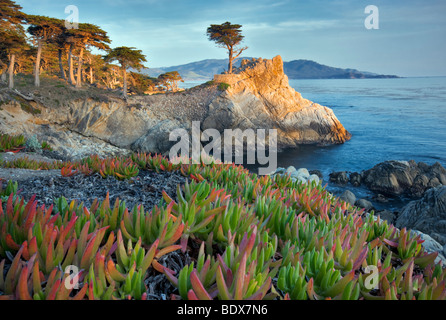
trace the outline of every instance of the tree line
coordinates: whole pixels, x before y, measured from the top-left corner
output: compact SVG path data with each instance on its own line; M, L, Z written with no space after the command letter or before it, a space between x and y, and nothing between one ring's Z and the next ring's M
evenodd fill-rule
M76 28L67 28L65 20L39 15L29 15L21 11L22 7L11 0L0 0L0 79L4 82L8 82L10 88L14 88L14 73L34 74L34 86L40 87L40 74L55 75L77 88L81 88L83 83L111 89L122 87L122 94L126 98L129 90L139 94L149 91L155 91L161 87L168 91L178 91L178 82L183 80L177 71L168 72L160 75L156 78L152 78L139 72L147 61L142 51L132 47L110 48L111 41L106 31L96 25L88 23L78 23ZM242 26L227 22L220 25L212 25L206 30L210 41L214 41L219 46L228 50L229 60L228 73L232 73L233 61L248 47L237 48L244 38L240 31ZM92 53L94 49L105 52L104 56Z
M75 87L80 88L84 82L109 89L123 88L123 96L126 97L129 90L139 94L149 91L155 91L161 89L172 91L178 90L177 83L182 80L178 72L174 71L163 74L157 78L153 78L138 72L145 67L143 63L148 61L142 51L132 47L110 48L111 41L106 31L96 25L88 23L79 23L76 28L69 29L65 25L65 20L45 16L24 14L21 6L10 0L0 0L0 79L4 82L8 82L9 88L14 88L14 74L21 73L34 75L34 86L40 87L40 74L56 75ZM105 55L93 54L94 49L105 52ZM113 63L118 62L119 66Z

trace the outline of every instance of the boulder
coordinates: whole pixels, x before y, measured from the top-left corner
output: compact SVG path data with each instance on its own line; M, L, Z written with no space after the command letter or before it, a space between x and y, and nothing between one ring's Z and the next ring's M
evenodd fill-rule
M365 209L366 211L370 211L374 209L373 204L369 201L365 199L359 199L355 202L355 206Z
M318 184L320 183L320 179L318 175L312 174L314 175L310 175L308 179L309 184L310 183L315 182L313 183Z
M297 171L295 167L294 166L290 166L286 169L286 173L288 174L292 174L292 173Z
M317 175L321 181L322 179L323 181L323 175L321 171L317 170L312 170L308 172L311 174L309 175Z
M340 197L340 199L352 205L355 205L356 200L356 196L351 191L347 190L346 189Z
M424 233L428 234L442 245L446 245L446 186L442 186L437 188L433 188L427 191L421 199L413 201L406 205L401 211L396 221L396 227L401 228L406 227L412 229L418 230Z
M437 187L441 184L445 185L446 179L446 169L441 166L438 162L430 166L422 162L418 164L412 160L410 161L388 161L381 163L370 169L362 173L362 182L372 191L386 195L398 196L403 194L413 197L420 197L429 189L433 187Z
M358 187L361 185L362 178L360 173L354 172L350 174L350 182L353 186Z
M394 195L401 195L412 186L416 175L417 169L414 165L406 161L388 161L377 165L371 169L364 172L363 177L363 181L368 188L373 191L385 194Z
M424 233L417 230L411 230L412 235L416 236L420 236L420 238L424 241L422 245L427 253L431 253L438 252L438 256L434 263L442 262L444 266L446 263L446 259L444 253L444 247L429 235Z
M386 220L389 224L393 224L395 220L395 214L392 212L388 210L385 210L374 213L376 214L374 215L377 216L379 215L382 220Z
M344 185L348 183L349 179L347 172L343 171L344 172L336 172L330 173L329 178L330 182L336 183L337 184Z
M300 176L307 180L309 179L310 175L309 171L305 168L302 168L296 171L298 177L299 176Z

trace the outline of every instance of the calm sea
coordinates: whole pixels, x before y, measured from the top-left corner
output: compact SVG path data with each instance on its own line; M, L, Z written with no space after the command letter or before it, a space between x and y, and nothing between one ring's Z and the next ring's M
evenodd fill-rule
M388 160L407 160L423 161L430 165L438 161L446 167L446 77L427 78L376 79L346 80L290 80L290 85L301 93L303 97L332 109L339 120L353 136L351 140L342 145L325 147L308 146L279 154L278 162L280 167L292 166L319 170L326 174L335 171L360 171L368 169L381 162Z

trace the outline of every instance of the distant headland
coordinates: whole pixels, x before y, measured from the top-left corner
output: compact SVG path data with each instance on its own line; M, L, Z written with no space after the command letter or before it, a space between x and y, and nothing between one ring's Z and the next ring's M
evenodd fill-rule
M363 71L359 71L355 69L345 69L332 67L318 63L314 61L301 59L287 62L284 62L284 70L289 79L365 79L388 78L399 78L399 76L393 75L384 75ZM211 80L215 74L223 73L228 65L228 59L207 59L182 65L167 67L145 69L140 72L156 77L163 73L171 71L178 71L183 79L187 81L202 81ZM234 65L239 68L242 59L253 59L244 57L237 60Z

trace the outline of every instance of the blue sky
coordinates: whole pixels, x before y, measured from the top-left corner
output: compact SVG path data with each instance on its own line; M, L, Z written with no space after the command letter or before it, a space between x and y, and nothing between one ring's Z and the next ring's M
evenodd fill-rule
M249 48L244 55L256 57L271 58L280 54L285 61L307 59L335 67L350 68L379 73L406 76L446 76L446 0L251 0L57 0L16 0L26 13L66 18L65 7L73 4L79 8L80 22L94 23L106 30L112 40L112 46L132 46L141 49L147 56L149 68L177 65L210 58L226 58L226 51L207 40L206 29L211 24L218 24L227 21L243 25L244 42ZM378 6L380 26L378 30L365 29L364 21L368 15L363 12L368 5Z

